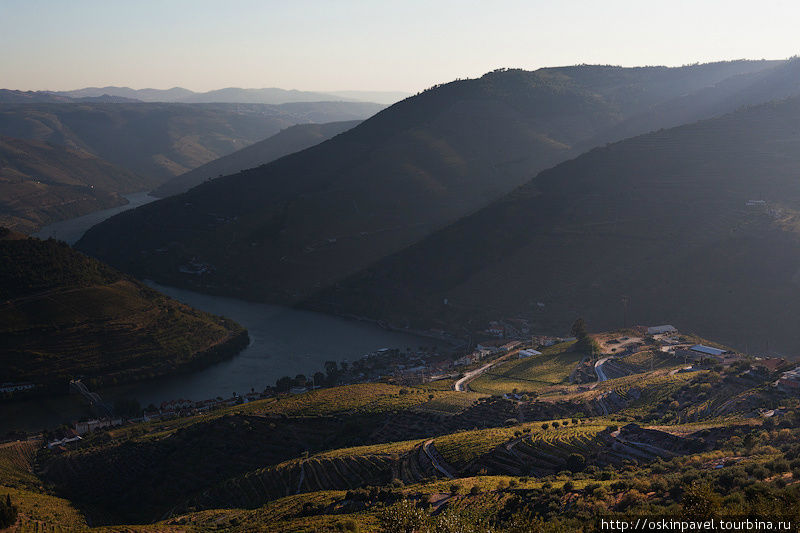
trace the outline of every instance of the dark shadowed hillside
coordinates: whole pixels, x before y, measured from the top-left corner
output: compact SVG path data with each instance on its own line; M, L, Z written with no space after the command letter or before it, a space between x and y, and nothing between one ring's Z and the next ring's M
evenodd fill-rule
M0 137L0 225L28 233L50 222L79 216L94 211L123 204L127 201L119 194L138 191L158 182L134 174L81 150L35 141Z
M769 68L769 62L731 62L676 68L567 67L529 72L519 70L495 71L478 79L458 81L439 86L397 104L334 139L259 168L209 182L178 197L169 198L116 217L89 231L78 246L122 268L169 283L284 303L302 301L322 287L330 285L504 195L540 171L570 157L577 143L601 136L613 126L658 104L734 75Z
M273 106L256 104L186 104L130 103L101 103L0 104L0 135L42 141L83 150L151 180L163 181L268 137L291 125L301 123L364 119L384 107L377 104L338 102L302 103Z
M58 392L65 392L68 379L82 376L94 383L110 384L150 378L209 363L234 354L247 343L246 332L232 321L195 310L168 298L121 273L54 240L42 241L0 228L0 336L3 340L0 349L3 382L32 382Z
M399 324L484 327L488 318L519 316L531 318L537 330L560 330L576 316L583 316L598 328L623 326L623 295L630 299L629 323L671 323L686 331L704 331L718 340L758 353L770 349L793 355L800 347L793 322L800 312L800 97L743 110L723 117L630 139L590 152L547 171L507 197L339 285L339 289L324 291L313 302L317 307L390 320Z
M345 121L322 124L301 124L290 127L273 136L233 153L210 162L170 180L152 191L153 196L162 197L182 193L207 180L236 173L240 171L262 165L284 156L307 148L356 126L361 121Z

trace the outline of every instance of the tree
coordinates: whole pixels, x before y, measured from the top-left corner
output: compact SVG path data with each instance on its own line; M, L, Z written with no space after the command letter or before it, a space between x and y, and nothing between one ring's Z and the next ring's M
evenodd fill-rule
M319 371L318 371L314 373L313 377L313 381L315 386L320 386L324 385L325 381L325 374Z
M588 355L593 356L599 352L599 347L597 343L587 332L585 322L582 318L579 318L573 323L571 331L576 340L574 347L575 352L584 353Z
M138 401L134 399L121 399L116 400L113 407L114 413L120 416L128 418L136 417L140 415L142 410Z
M587 335L586 327L585 322L583 318L577 318L573 324L571 330L572 336L579 340L582 337Z
M276 389L280 392L285 392L289 391L294 384L294 380L289 376L285 376L280 378L276 381Z
M9 495L7 494L5 499L0 498L0 529L8 528L16 522L18 514L18 510L16 506L13 505Z
M711 487L708 483L702 483L696 480L686 491L682 499L681 504L687 517L699 519L706 519L715 517L720 512L721 502L721 498Z
M577 453L573 453L568 456L566 463L568 469L573 472L579 472L583 470L586 466L586 460L584 456Z

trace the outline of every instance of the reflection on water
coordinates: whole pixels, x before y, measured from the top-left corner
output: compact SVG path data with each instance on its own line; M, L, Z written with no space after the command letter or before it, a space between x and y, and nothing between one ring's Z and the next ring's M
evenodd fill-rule
M128 204L92 213L79 217L54 223L44 227L38 232L33 235L42 239L46 239L51 237L65 242L71 245L78 241L89 228L117 214L149 203L158 199L148 195L148 192L139 192L123 196L130 202Z
M152 287L197 309L231 318L248 329L252 344L233 358L194 373L101 390L104 400L111 402L118 398L135 398L144 406L178 398L201 400L220 396L229 397L235 392L241 395L253 389L260 391L284 375L294 376L301 373L310 377L314 372L323 370L325 361L352 361L367 353L383 348L412 348L442 346L442 342L404 333L385 330L373 324L348 320L318 313L209 295L150 283ZM73 421L86 414L78 397L37 399L0 405L0 431L17 428L32 431ZM126 196L129 204L46 226L36 236L42 238L54 237L72 245L92 226L115 214L156 200L145 192Z
M148 283L152 287L180 301L202 310L231 318L248 329L251 339L251 345L234 358L189 375L185 375L101 391L107 398L129 397L138 399L142 405L180 398L199 400L220 396L229 398L233 392L241 394L255 390L260 391L284 375L294 376L301 373L310 376L315 372L323 370L325 361L355 360L365 354L381 348L402 348L441 345L442 342L402 333L384 330L372 324L354 321L317 313L267 304L247 302L242 300L207 295L185 290Z

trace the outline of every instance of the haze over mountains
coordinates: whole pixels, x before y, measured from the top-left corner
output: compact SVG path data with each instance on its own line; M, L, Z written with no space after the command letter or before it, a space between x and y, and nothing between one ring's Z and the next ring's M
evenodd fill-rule
M11 227L28 233L49 222L77 216L123 203L119 194L150 189L173 177L271 136L294 124L363 119L380 110L382 105L358 102L294 103L272 106L256 104L93 103L0 104L0 135L6 137L1 149L0 171L7 194L2 197L0 216ZM63 186L57 190L52 188L56 184Z
M0 137L0 226L12 227L20 231L30 232L51 222L123 204L125 200L119 194L134 192L159 183L154 179L140 176L105 161L82 150L36 141Z
M342 121L320 124L299 124L288 128L268 138L228 155L219 158L173 178L152 191L152 196L163 197L181 193L207 180L263 165L281 157L308 148L354 127L362 121Z
M315 297L314 301L321 309L344 311L410 325L425 323L448 327L507 316L531 317L536 328L547 330L580 314L600 329L623 326L623 295L630 300L629 323L670 322L758 352L770 349L792 353L800 348L791 323L800 311L800 223L800 96L741 110L726 116L637 137L594 150L544 172L512 194Z
M790 62L724 62L676 68L565 67L528 72L517 70L491 72L479 79L458 81L439 86L393 106L334 139L256 169L208 182L182 195L157 202L113 218L89 231L78 246L125 270L163 282L280 303L300 303L376 262L502 197L543 170L578 154L585 142L602 143L619 135L615 127L645 115L647 128L671 124L672 116L652 112L659 106L693 94L708 100L708 90L733 78L753 75L747 102L754 105L770 99L774 92L756 90L766 80L779 79ZM460 242L468 254L483 255L484 239L504 231L487 221L486 234ZM722 98L715 106L699 105L692 120L706 118L720 109L730 111L739 106L742 99ZM335 310L376 317L381 314L354 303L351 308L334 303ZM181 273L180 268L193 260L209 268L203 276ZM375 300L371 305L392 305L391 300ZM403 313L416 313L412 307L403 307ZM126 247L113 246L113 242L126 242Z
M102 101L113 102L207 103L252 103L276 105L293 102L327 102L340 101L391 104L409 96L410 93L395 91L356 91L318 92L269 88L251 89L232 87L202 92L197 92L179 87L168 89L132 89L128 87L106 86L108 87L90 87L66 91L23 91L0 89L0 103L60 103Z

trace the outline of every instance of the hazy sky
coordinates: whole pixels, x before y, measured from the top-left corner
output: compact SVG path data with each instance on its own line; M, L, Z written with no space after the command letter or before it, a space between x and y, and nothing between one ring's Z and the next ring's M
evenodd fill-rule
M399 90L412 92L459 77L475 77L499 67L538 67L582 63L633 65L673 65L736 58L784 58L800 53L797 27L800 20L800 1L719 1L579 0L484 0L279 0L0 0L0 88L64 90L87 86L124 85L136 88L181 86L199 91L231 86L293 88L307 90Z

